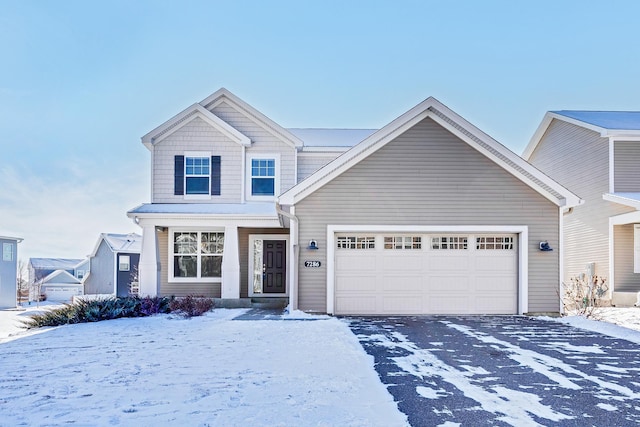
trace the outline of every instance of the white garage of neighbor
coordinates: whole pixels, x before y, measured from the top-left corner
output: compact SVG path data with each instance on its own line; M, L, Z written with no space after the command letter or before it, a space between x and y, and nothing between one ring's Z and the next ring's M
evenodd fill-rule
M526 245L518 245L519 237L526 239L526 227L516 231L513 227L502 227L492 231L479 229L475 231L440 231L423 228L410 231L406 227L384 231L362 231L362 229L376 230L376 227L363 227L359 230L348 226L341 227L333 226L328 240L334 251L328 257L334 280L328 280L328 304L335 314L379 315L406 314L515 314L519 312L519 305L526 305L526 289L518 271L527 271L518 262L527 258L519 252L526 250Z

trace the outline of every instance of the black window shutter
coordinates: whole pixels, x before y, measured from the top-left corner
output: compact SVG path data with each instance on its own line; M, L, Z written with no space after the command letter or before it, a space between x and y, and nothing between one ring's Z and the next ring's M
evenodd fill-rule
M174 195L184 195L184 156L176 155L174 158Z
M220 195L221 193L220 187L221 179L221 156L211 156L211 195Z

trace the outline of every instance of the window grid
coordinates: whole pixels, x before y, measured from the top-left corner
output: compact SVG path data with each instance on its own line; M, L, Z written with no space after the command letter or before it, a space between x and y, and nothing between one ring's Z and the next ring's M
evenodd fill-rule
M459 236L440 236L438 237L432 237L431 241L431 245L432 249L439 250L468 250L468 238Z
M417 236L384 236L384 248L387 249L401 250L403 249L407 250L412 249L422 249L422 238Z
M362 237L356 236L341 236L337 238L337 249L375 249L375 237L371 236Z
M175 232L174 237L173 245L174 267L173 278L216 278L221 277L221 269L224 246L224 233L220 232Z
M185 157L185 194L209 195L209 190L210 162L210 157Z
M514 247L514 238L506 236L492 236L488 237L476 237L476 249L481 250L512 250Z
M251 164L251 194L255 196L275 196L276 176L276 163L275 159L252 159Z

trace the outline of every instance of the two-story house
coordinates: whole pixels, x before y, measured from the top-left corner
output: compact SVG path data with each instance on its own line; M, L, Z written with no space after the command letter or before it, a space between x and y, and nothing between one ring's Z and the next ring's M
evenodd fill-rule
M564 281L582 274L604 277L609 285L611 301L615 305L634 305L640 287L640 112L592 111L574 111L567 110L547 112L522 156L546 174L562 184L585 200L584 205L576 208L564 218L565 249L564 254Z
M0 236L0 248L2 251L2 257L0 260L0 309L15 308L17 304L17 266L18 260L17 249L18 243L22 242L22 238L4 236Z
M191 106L141 137L151 154L151 200L126 213L142 228L142 247L139 267L140 295L204 295L230 301L275 297L287 298L292 309L339 314L502 313L559 312L559 295L562 210L580 204L579 198L433 98L429 98L380 129L285 129L224 88ZM552 246L557 251L542 251Z
M137 294L137 273L142 237L134 233L123 234L117 233L101 233L93 251L89 256L90 272L83 281L84 287L84 295L125 297L131 294Z

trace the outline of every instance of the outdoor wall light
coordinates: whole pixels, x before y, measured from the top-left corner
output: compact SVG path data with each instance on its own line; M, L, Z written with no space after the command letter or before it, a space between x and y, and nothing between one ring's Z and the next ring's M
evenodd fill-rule
M542 241L539 243L539 247L540 251L553 251L553 249L552 249L547 241Z
M312 250L318 250L319 248L317 244L316 240L310 240L307 249Z

